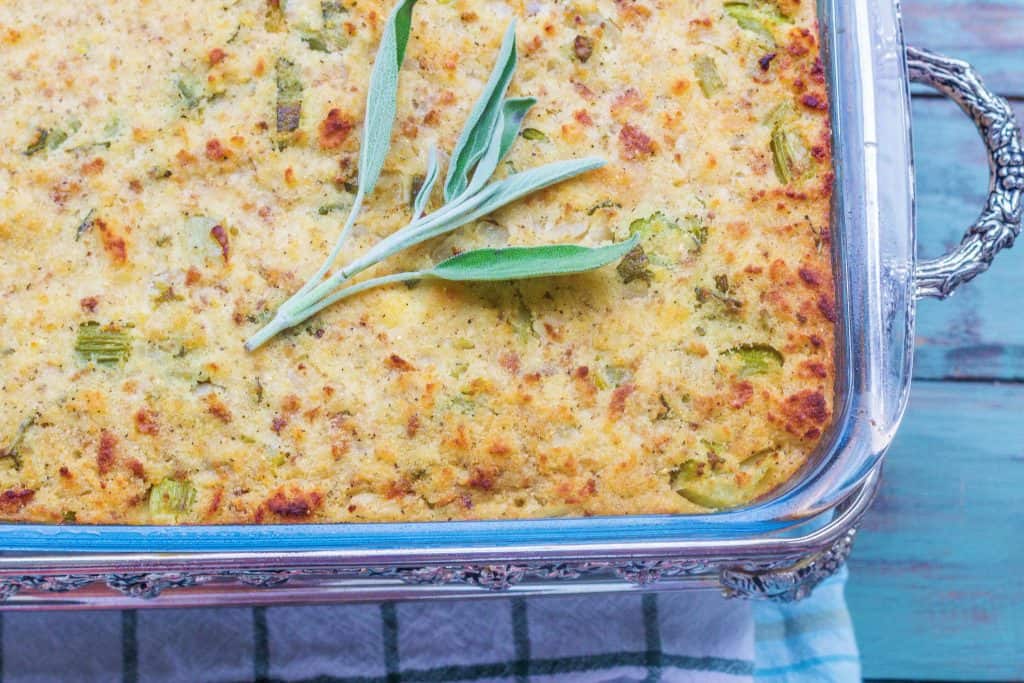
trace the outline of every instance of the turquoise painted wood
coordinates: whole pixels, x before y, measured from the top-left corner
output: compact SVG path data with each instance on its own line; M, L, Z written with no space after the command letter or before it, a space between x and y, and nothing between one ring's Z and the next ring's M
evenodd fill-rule
M881 497L867 517L852 560L848 597L862 652L865 677L881 679L1003 681L1024 679L1024 419L1024 263L1023 245L1001 256L991 270L944 302L923 302L919 308L915 385L905 422L888 457ZM914 98L914 130L918 188L918 225L921 256L935 256L960 241L963 229L979 212L987 184L987 166L974 129L952 104L931 96ZM907 41L972 61L995 91L1013 98L1018 117L1024 120L1024 0L905 0L904 9Z
M991 87L1006 95L1024 96L1024 81L1021 77L1024 58L1024 0L903 0L905 33L908 43L942 52L969 61L982 71Z
M1020 298L1011 294L1024 291L1024 242L1000 256L986 274L959 290L953 297L939 304L925 302L918 320L915 376L919 379L939 379L990 378L1024 380L1024 328ZM943 99L915 98L913 110L913 127L918 196L919 253L925 257L935 257L959 243L965 229L977 216L983 205L988 184L988 171L983 147L974 127L955 105ZM1024 121L1024 102L1014 107L1020 120Z
M1024 518L1024 420L1019 419L1024 403L1024 385L1009 385L921 382L913 389L911 409L889 455L882 490L857 539L847 592L867 677L943 680L1015 680L1024 678Z

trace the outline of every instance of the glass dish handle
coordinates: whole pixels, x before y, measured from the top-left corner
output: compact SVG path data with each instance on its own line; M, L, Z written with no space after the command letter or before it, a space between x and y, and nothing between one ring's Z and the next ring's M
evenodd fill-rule
M985 143L990 164L990 188L985 208L955 250L939 258L920 262L915 273L915 292L917 297L947 298L958 287L988 269L999 250L1012 246L1021 228L1024 181L1024 145L1020 127L1008 102L988 89L974 68L968 63L909 46L906 51L910 80L930 86L955 101L974 121Z

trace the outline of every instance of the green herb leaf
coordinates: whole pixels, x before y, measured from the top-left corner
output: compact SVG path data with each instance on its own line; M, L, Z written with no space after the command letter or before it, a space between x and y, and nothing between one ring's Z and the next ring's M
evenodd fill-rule
M528 111L537 101L532 98L513 98L503 102L501 115L495 127L490 141L484 155L477 164L470 183L463 193L468 196L473 195L481 189L491 177L504 157L510 149L516 138L522 121Z
M336 292L298 314L302 320L341 300L370 289L390 284L433 278L450 281L504 281L573 274L594 270L621 258L635 246L639 238L635 236L626 241L602 247L593 248L576 245L551 245L535 247L514 247L499 249L484 249L469 251L446 260L427 270L396 273L366 280ZM256 348L262 341L260 334L247 342L247 347Z
M325 204L318 207L317 212L320 216L325 216L335 211L343 210L348 206L343 204L337 203L328 203L330 204Z
M638 280L650 281L651 277L651 272L648 268L650 261L642 246L638 244L627 253L617 267L617 271L625 285ZM640 235L634 234L632 240L639 241Z
M445 183L444 197L448 201L461 195L467 186L469 173L473 167L484 155L489 146L503 109L502 101L510 83L517 63L515 24L513 21L506 32L493 70L465 125L452 154Z
M597 158L572 159L521 172L488 184L491 177L515 141L525 115L535 102L533 98L503 99L516 66L515 24L509 26L490 78L474 108L453 153L445 185L446 205L427 215L423 215L438 172L434 152L428 162L428 173L412 201L413 215L409 225L385 238L359 257L327 277L360 210L364 196L374 188L389 147L395 113L398 76L408 37L414 0L403 0L391 15L372 71L360 161L359 188L340 236L321 268L300 290L279 307L273 319L247 341L245 347L252 351L280 332L298 324L336 302L365 289L394 282L407 282L428 277L442 278L468 271L466 261L445 262L432 271L400 273L369 280L347 288L339 288L350 278L390 256L480 218L528 194L603 165L605 160ZM596 251L567 244L550 251L499 254L494 250L472 256L491 269L487 278L466 275L463 279L500 279L552 275L591 269L621 256L619 245Z
M425 210L435 184L439 174L438 156L436 148L431 147L428 155L427 172L422 183L419 188L414 200L413 207L413 218L415 219L421 216Z
M369 86L359 164L359 191L364 195L371 193L375 186L390 146L391 135L397 107L397 95L399 72L403 62L411 27L412 13L416 0L401 0L388 19L374 63Z
M68 133L62 129L56 128L51 130L48 141L47 146L49 150L54 150L60 147L68 138Z
M82 235L91 228L95 220L96 209L90 209L84 217L78 224L76 231L75 241L79 241Z
M545 133L535 128L527 128L522 131L522 136L525 140L547 142L550 140Z
M39 414L33 414L21 422L10 444L5 448L0 450L0 459L5 459L10 458L14 464L15 468L20 470L22 462L20 450L27 432L34 424Z
M375 264L386 257L439 235L445 234L459 227L493 212L529 194L604 165L604 159L592 157L581 159L556 162L518 173L486 186L477 195L428 215L422 219L390 235L338 274L344 280Z
M361 209L364 198L373 191L390 147L390 140L397 107L397 95L399 72L403 62L411 27L412 13L416 0L401 0L389 17L373 65L367 98L358 172L358 185L352 206L336 243L320 268L281 308L286 311L299 303L302 297L321 283L343 247Z
M610 199L605 199L590 207L587 211L587 215L591 216L598 211L602 209L621 209L623 205Z
M301 116L303 88L299 75L298 67L290 60L282 57L277 59L275 65L277 95L276 116L276 128L278 133L291 133L299 127Z
M532 247L513 247L498 249L482 249L469 251L450 258L423 272L424 276L453 281L503 281L581 273L602 267L620 259L636 245L638 238L634 237L626 241L606 246L594 248L577 245L551 245Z
M200 104L201 100L200 87L193 76L185 76L176 80L175 85L177 91L182 100L185 107L188 110L194 109Z
M34 139L26 148L24 152L24 156L31 156L46 148L46 145L49 134L49 130L42 128L38 128Z

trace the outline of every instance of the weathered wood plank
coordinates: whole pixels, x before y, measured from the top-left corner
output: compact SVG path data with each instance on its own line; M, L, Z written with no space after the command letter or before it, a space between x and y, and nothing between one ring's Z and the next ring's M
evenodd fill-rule
M905 33L908 43L937 51L971 62L981 71L990 87L1005 95L1024 96L1024 0L906 0L903 4Z
M1000 255L990 270L958 291L955 296L943 302L925 301L919 305L915 375L919 379L966 378L1024 379L1024 326L1022 302L1018 292L1024 292L1024 245ZM965 229L977 216L984 203L988 180L988 170L982 144L972 124L953 104L944 100L914 98L913 127L917 188L919 254L925 257L935 257L959 243ZM1024 102L1014 108L1024 122Z
M871 678L899 678L933 680L1013 680L1024 678L1024 577L1024 420L1019 419L1024 405L1024 385L921 382L915 385L908 416L888 456L881 496L868 514L852 558L848 597L863 658L864 676Z

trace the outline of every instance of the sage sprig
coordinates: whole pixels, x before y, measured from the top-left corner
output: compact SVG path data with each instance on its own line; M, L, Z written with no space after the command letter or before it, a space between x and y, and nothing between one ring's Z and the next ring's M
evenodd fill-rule
M395 273L365 280L336 292L301 312L307 318L341 300L369 289L395 283L427 279L468 282L517 280L580 273L594 270L624 258L639 242L639 234L625 241L595 248L578 245L552 245L472 250L452 257L425 270Z
M604 165L601 158L584 158L551 163L490 181L517 138L523 121L536 99L505 97L516 67L517 53L514 21L507 29L493 70L464 127L452 153L444 185L445 204L431 213L424 214L440 172L436 149L429 150L425 179L414 198L410 222L347 264L330 273L368 196L374 189L388 151L396 110L398 78L409 37L414 0L402 0L389 17L372 70L360 156L358 185L355 199L338 239L322 266L299 291L278 308L273 319L246 342L246 349L254 350L278 333L301 322L334 303L369 288L413 279L437 279L471 281L515 279L577 273L600 267L626 254L635 245L635 240L597 248L569 245L470 251L425 270L400 273L374 278L343 288L346 281L392 255L467 224L536 191Z

